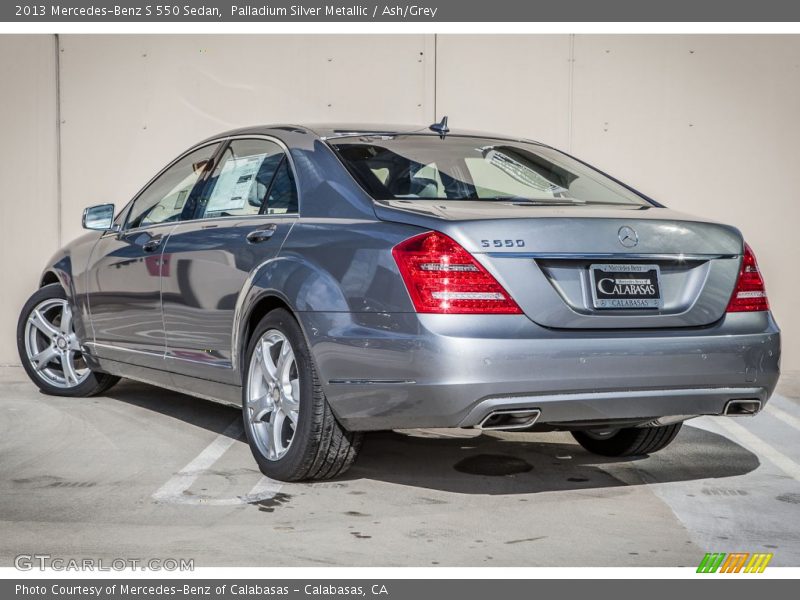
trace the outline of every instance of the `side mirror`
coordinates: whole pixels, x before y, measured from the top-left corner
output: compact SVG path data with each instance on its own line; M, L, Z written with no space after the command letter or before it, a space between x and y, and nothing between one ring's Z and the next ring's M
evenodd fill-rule
M103 204L86 208L83 213L82 224L83 228L91 230L108 231L112 229L114 217L114 204Z

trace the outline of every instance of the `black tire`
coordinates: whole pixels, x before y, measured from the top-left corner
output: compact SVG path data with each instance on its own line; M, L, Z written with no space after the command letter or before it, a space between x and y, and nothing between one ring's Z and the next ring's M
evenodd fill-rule
M271 478L282 481L321 480L334 478L342 474L354 463L364 434L348 431L338 422L330 408L324 393L305 339L298 323L288 310L276 309L266 315L255 328L243 359L243 396L242 403L244 427L248 443L262 473ZM284 455L277 459L269 459L259 448L249 424L248 392L253 354L260 339L270 330L276 330L285 336L293 350L299 382L299 409L296 426L290 444Z
M29 317L35 308L45 301L50 300L67 300L67 296L60 284L55 283L44 286L35 292L24 305L19 317L17 331L17 345L20 358L23 367L30 378L41 391L49 395L68 397L89 397L101 394L109 389L119 381L119 377L100 372L90 371L85 380L72 387L59 387L50 383L44 376L35 369L28 355L26 347L26 325Z
M600 437L590 432L582 431L576 431L572 432L573 437L583 448L595 454L612 457L636 456L654 453L664 448L672 442L682 427L682 422L656 427L630 428L624 428L606 437Z

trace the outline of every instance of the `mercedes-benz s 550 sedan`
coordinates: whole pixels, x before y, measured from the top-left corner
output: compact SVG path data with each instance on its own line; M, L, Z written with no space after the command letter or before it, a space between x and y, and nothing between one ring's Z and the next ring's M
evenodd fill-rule
M89 232L60 250L45 267L38 289L22 309L18 330L19 353L30 378L47 394L76 397L100 394L125 377L241 407L248 442L263 473L279 480L322 479L341 474L355 461L363 431L421 427L570 432L587 451L609 456L639 455L660 450L672 441L685 420L698 415L751 415L761 410L773 391L779 375L780 340L755 256L736 228L675 212L584 163L547 145L510 137L448 130L445 121L426 128L370 126L262 126L228 132L199 143L171 162L117 213L111 204L87 207L82 222Z

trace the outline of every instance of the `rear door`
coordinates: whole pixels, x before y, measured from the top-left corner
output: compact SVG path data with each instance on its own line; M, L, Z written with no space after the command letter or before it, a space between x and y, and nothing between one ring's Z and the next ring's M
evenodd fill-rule
M123 362L162 369L165 341L161 304L161 278L170 271L162 256L166 239L188 211L193 193L220 144L214 143L192 151L179 158L161 173L135 198L119 231L104 234L93 249L87 269L87 287L95 349L98 356Z
M287 153L277 140L262 138L233 139L223 151L213 172L198 195L197 209L193 219L177 225L167 241L163 260L170 270L162 275L167 368L173 372L236 385L233 369L233 335L237 304L248 277L256 268L275 258L298 215L298 200L292 167Z

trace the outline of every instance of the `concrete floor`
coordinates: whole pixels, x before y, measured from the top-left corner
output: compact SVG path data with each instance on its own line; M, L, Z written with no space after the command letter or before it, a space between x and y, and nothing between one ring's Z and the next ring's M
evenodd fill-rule
M566 434L472 434L449 430L375 434L368 437L356 466L342 480L312 484L280 484L262 477L241 437L237 410L137 383L123 382L102 398L66 399L41 395L18 368L0 368L0 566L11 566L15 555L34 552L69 558L195 558L195 566L355 566L432 565L465 566L696 566L705 552L774 552L773 565L800 566L800 373L785 375L779 394L759 417L748 419L699 419L689 422L669 448L648 458L612 461L587 454ZM530 469L513 475L475 474L505 470Z

